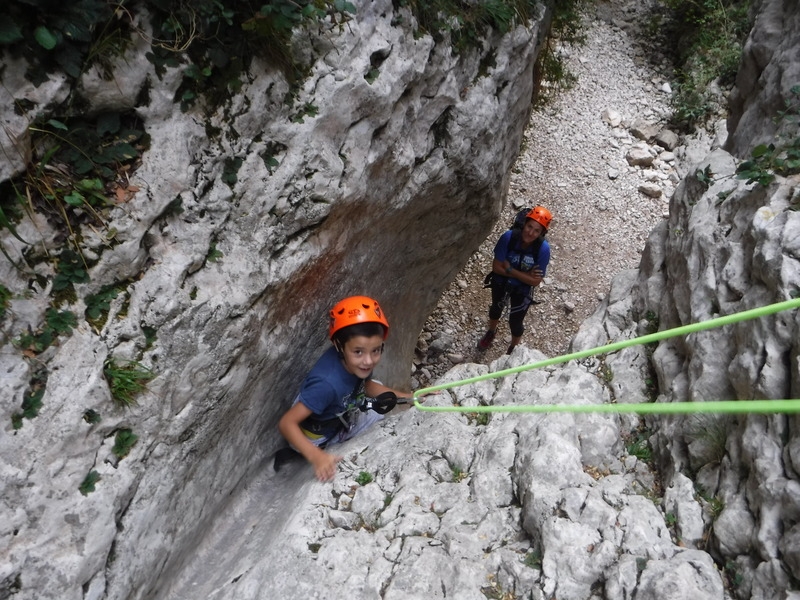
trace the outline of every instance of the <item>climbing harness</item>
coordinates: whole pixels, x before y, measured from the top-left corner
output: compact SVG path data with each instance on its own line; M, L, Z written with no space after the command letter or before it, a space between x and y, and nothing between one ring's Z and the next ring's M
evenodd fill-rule
M556 412L586 413L590 412L613 413L666 414L710 413L800 413L800 399L711 401L707 402L675 402L632 404L547 405L439 406L424 406L417 400L421 395L511 375L526 371L616 351L636 345L642 345L757 318L800 307L800 297L790 300L711 319L613 343L478 376L432 386L416 390L412 396L415 408L429 412L530 412L535 413Z

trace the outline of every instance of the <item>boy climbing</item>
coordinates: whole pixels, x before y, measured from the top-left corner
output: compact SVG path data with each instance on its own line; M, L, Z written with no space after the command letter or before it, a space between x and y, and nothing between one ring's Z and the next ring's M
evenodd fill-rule
M352 296L339 301L330 312L329 335L332 345L318 360L305 379L292 407L282 417L278 426L280 432L293 448L312 464L317 478L323 482L334 477L340 457L325 451L326 445L344 441L353 437L382 418L405 394L387 387L372 379L372 372L381 359L389 328L388 322L378 302L366 296Z

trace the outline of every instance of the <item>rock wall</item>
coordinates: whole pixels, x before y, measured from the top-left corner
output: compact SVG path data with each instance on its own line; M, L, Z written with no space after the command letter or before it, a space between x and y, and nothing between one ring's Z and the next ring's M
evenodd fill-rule
M150 147L129 183L139 191L109 216L114 244L97 232L81 231L85 252L98 258L68 309L82 316L86 297L109 285L128 281L100 331L83 322L38 357L30 358L10 343L27 329L41 326L52 291L31 285L34 271L52 279L52 265L31 258L63 243L42 217L26 218L15 227L28 248L4 229L2 242L22 271L1 260L0 277L13 295L4 326L2 410L2 465L0 596L45 599L158 597L159 581L181 564L235 486L279 445L275 422L289 405L304 374L325 346L326 312L335 299L356 293L376 296L393 325L380 375L389 385L407 385L413 347L426 316L499 213L532 101L534 64L548 19L545 7L528 26L490 37L481 47L455 54L448 44L413 34L413 16L385 1L359 2L357 17L341 29L295 36L296 50L316 59L293 105L285 102L289 84L268 64L254 63L245 87L220 109L181 111L174 99L181 71L170 68L159 78L144 57L147 46L141 38L117 65L113 82L89 71L77 85L93 113L112 108L134 109L151 137ZM26 65L8 60L2 74L4 107L21 98L36 108L27 115L4 113L6 154L22 158L3 165L3 179L20 172L32 152L26 126L73 91L64 76L36 89L21 76ZM114 405L102 368L109 358L139 359L157 375L135 404L125 410ZM47 385L38 414L15 429L10 424L38 367L48 370ZM116 431L129 427L140 439L121 461L110 452ZM78 488L90 470L100 474L94 491L82 496ZM235 183L223 179L226 160L241 160ZM95 425L82 419L89 409L103 416ZM377 64L380 73L371 83L364 77ZM314 105L317 114L299 114L299 107Z
M604 336L614 341L651 331L655 325L666 329L796 297L800 289L800 213L795 209L800 191L796 181L780 178L767 189L735 179L736 160L719 148L696 167L702 171L708 166L715 176L710 188L691 174L681 182L671 202L670 219L652 232L636 276L617 279L622 291L585 324L573 343L575 348L589 347ZM738 598L785 599L798 578L794 541L800 503L800 483L794 449L798 445L797 415L722 415L646 418L649 440L659 456L664 487L682 500L672 503L678 538L706 551L722 569ZM729 399L770 399L797 398L800 391L800 312L796 310L661 342L651 354L660 393L656 401L677 402ZM638 363L620 355L608 363L618 387L616 399L641 397L647 361L643 354ZM670 505L666 494L662 503L666 511Z
M729 137L726 149L739 158L747 158L755 145L774 143L776 136L783 134L796 135L797 124L779 118L779 112L786 110L786 101L792 98L790 91L792 87L800 85L800 49L796 41L800 25L800 6L795 2L785 2L781 0L762 0L757 3L757 18L745 46L735 85L730 97L730 114L728 120Z

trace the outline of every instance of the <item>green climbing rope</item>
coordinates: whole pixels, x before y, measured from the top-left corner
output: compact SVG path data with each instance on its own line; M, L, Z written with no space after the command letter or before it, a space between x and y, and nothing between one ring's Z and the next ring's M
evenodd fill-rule
M770 400L749 400L629 404L535 405L477 406L466 407L456 406L424 406L416 399L425 394L515 374L525 371L617 351L631 346L647 344L757 318L800 307L800 298L797 298L696 323L670 329L540 361L460 380L419 389L413 395L415 407L420 410L434 412L561 412L584 413L592 412L607 413L668 414L707 413L789 413L800 412L800 399Z

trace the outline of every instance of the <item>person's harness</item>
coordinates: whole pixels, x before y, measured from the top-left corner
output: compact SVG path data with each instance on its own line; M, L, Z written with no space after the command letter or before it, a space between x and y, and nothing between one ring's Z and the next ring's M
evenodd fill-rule
M507 294L514 290L508 288L516 288L520 286L508 286L510 278L490 271L484 279L484 288L488 288L495 284L499 286L505 286ZM520 252L520 257L524 254L532 256L534 265L538 264L539 252L544 241L544 235L534 241L530 252ZM521 235L520 231L514 231L509 239L506 254L508 256L511 250L515 249ZM532 296L533 287L528 295ZM520 270L520 265L514 267Z
M300 428L311 438L332 437L341 431L349 429L352 425L351 416L357 408L361 413L371 409L380 414L385 414L392 410L398 403L408 403L408 398L399 398L391 391L384 392L373 398L364 395L362 391L365 380L358 380L350 398L357 399L356 403L349 408L333 417L326 419L322 419L312 414L299 424Z

